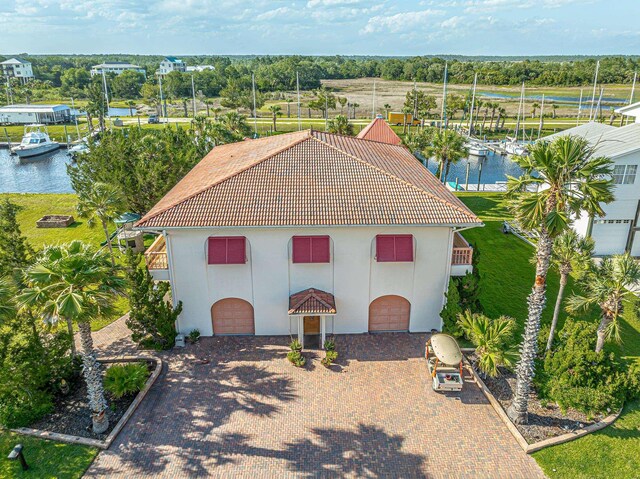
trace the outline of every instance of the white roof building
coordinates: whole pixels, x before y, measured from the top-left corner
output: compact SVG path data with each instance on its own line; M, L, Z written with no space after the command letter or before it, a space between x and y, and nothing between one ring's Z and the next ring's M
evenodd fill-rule
M24 82L26 82L35 77L34 76L31 63L27 61L17 58L11 58L0 63L0 68L1 66L3 76L19 78Z
M17 104L0 107L0 123L9 124L27 124L38 123L49 124L67 122L71 120L71 110L69 106L61 104L51 105L39 104L33 105Z
M616 109L615 112L626 116L634 117L636 123L640 123L640 102L636 102L627 106Z
M640 179L638 174L640 167L640 121L623 127L616 127L599 123L591 122L543 138L543 140L552 140L560 136L572 135L584 138L591 144L596 146L595 155L609 157L614 163L613 177L615 185L615 199L612 203L602 206L606 216L599 218L589 218L584 215L575 222L574 229L583 236L591 236L595 242L594 255L601 256L629 252L634 256L640 257ZM640 103L635 105L640 116ZM630 104L627 111L632 111Z
M117 75L121 74L125 71L130 70L136 71L146 76L146 70L138 65L133 64L126 62L106 62L99 64L92 67L90 72L92 76L96 75L100 75L104 72L105 73L113 73Z
M212 65L197 65L195 66L187 66L186 69L187 72L201 72L207 70L215 70L215 67Z

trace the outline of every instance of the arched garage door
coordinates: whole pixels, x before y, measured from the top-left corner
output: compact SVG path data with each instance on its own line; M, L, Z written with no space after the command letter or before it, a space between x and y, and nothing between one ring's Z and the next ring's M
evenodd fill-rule
M387 295L378 298L371 303L369 309L369 332L396 331L406 331L409 329L410 307L410 302L401 296L391 295Z
M254 325L254 317L253 306L247 301L237 298L227 298L218 301L212 305L211 311L213 327L213 331L215 335L247 335L254 334L255 330Z

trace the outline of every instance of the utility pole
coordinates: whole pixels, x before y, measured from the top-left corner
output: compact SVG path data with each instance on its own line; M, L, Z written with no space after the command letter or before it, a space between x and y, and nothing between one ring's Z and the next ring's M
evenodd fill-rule
M164 101L162 86L162 75L158 75L159 83L160 102L161 110L161 116L165 116L165 122L168 123L167 113L166 108L166 104Z
M301 110L300 93L299 78L299 74L297 70L296 73L296 77L297 99L297 105L298 127L298 131L302 130L301 129Z
M540 118L538 135L538 139L540 138L542 129L543 127L543 116L544 108L545 96L543 92L542 97L542 98L540 110Z
M192 94L193 104L193 116L195 119L196 115L196 99L194 81L194 74L192 74L191 77Z
M375 108L376 90L376 83L374 78L373 84L372 103L372 119L375 119Z
M257 118L256 99L255 80L255 76L252 72L252 78L253 100L253 104L254 126L254 138L257 138L258 134L257 133Z
M104 90L104 94L106 102L107 111L107 115L105 116L109 116L109 100L107 88L106 75L103 67L102 72Z
M77 137L78 141L80 139L80 135L78 123L77 118L77 116L74 112L75 128L76 126ZM72 109L75 112L74 100L73 97L71 97Z
M443 94L442 109L441 118L441 122L440 129L444 128L446 129L447 118L446 111L447 84L448 63L446 61L445 64L444 75Z
M474 124L473 121L473 117L475 105L475 99L477 80L477 71L474 76L473 90L472 95L472 99L470 116L469 127L469 136L471 137L473 133Z
M596 70L595 71L593 89L591 103L589 121L592 121L592 117L594 114L595 99L597 82L600 63L598 59L596 66Z
M578 125L580 119L582 106L583 94L583 90L581 87L580 94L579 104L578 111L576 125Z

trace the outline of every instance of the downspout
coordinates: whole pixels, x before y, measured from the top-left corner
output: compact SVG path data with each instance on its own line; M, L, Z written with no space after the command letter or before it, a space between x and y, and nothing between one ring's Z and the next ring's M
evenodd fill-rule
M166 230L162 230L162 234L165 240L167 258L168 272L171 289L172 306L175 308L178 302L177 297L177 290L175 284L174 275L173 260L171 239L169 235ZM180 318L178 317L176 321L176 331L180 333Z

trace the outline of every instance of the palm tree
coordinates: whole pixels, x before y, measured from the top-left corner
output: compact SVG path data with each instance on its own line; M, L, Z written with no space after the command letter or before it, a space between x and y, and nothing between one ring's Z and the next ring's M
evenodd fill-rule
M384 103L385 114L388 119L389 112L391 109L392 108L390 104L386 103L385 105Z
M552 254L552 265L556 267L560 275L560 284L556 301L549 335L546 347L547 352L551 349L554 337L565 288L567 284L569 275L574 271L584 271L588 266L594 246L593 239L580 237L573 229L569 229L554 239Z
M355 119L356 117L356 111L360 104L356 102L353 102L351 105L353 109L353 114L352 119Z
M499 114L498 121L497 119L496 125L500 124L500 128L504 130L504 126L506 119L506 110L503 106L498 109Z
M18 297L19 304L30 307L38 305L54 320L62 318L78 323L80 341L82 348L83 373L87 387L89 403L92 413L93 431L99 434L105 432L109 424L106 414L107 406L102 381L101 366L96 357L91 334L91 321L110 312L116 295L124 292L125 282L111 266L108 255L102 251L96 251L89 245L76 240L68 244L46 247L35 263L24 272L27 286Z
M274 132L277 131L277 116L281 116L281 107L277 105L272 105L268 107L268 110L272 113L273 129Z
M573 311L587 307L592 304L599 305L601 312L601 320L597 330L597 339L595 353L602 351L605 340L614 339L620 343L619 324L618 319L624 311L624 299L634 295L628 288L640 281L640 265L629 253L604 258L599 265L593 264L585 276L582 282L586 295L575 295L569 299L568 310Z
M329 120L328 125L328 129L330 133L335 133L343 135L353 135L353 126L344 115L336 115L335 119Z
M205 104L207 113L207 117L211 116L210 115L210 109L211 107L214 103L214 101L210 99L206 99L202 102Z
M410 107L404 106L402 110L403 114L403 133L406 134L407 132L407 125L408 115L411 114L412 110Z
M79 216L88 220L87 224L92 229L99 221L103 229L110 254L112 266L115 266L115 262L112 243L108 228L109 223L115 219L122 212L123 204L123 199L119 190L113 185L102 183L96 183L87 191L83 191L79 194L77 209Z
M534 118L536 114L537 109L541 106L540 105L538 102L533 102L532 105L532 109L531 118Z
M221 123L229 130L237 134L244 135L249 135L250 129L246 122L246 117L237 113L236 111L230 111L223 115L218 118Z
M133 116L133 109L136 105L135 101L131 100L129 100L126 102L127 108L128 106L130 116Z
M489 127L490 129L494 129L493 122L494 122L496 110L498 109L499 105L497 102L490 102L491 114Z
M516 157L516 161L524 172L519 178L508 177L507 193L510 200L508 204L515 218L524 229L537 232L538 236L535 255L536 273L534 285L528 299L528 315L520 351L521 355L516 369L517 381L513 401L507 412L512 421L517 424L528 423L528 401L531 383L534 372L541 315L546 302L546 278L550 266L553 240L568 228L572 217L579 217L583 214L603 216L601 204L613 201L612 161L605 157L594 157L594 149L585 139L568 136L564 136L552 141L535 143L527 157ZM535 192L527 191L532 186L537 188Z
M439 168L440 178L442 182L446 181L449 170L452 163L457 163L459 160L468 156L468 151L466 147L464 138L454 130L446 129L436 131L433 135L430 145L425 150L426 157L434 157L440 164Z
M337 101L340 105L341 110L340 111L340 115L343 115L343 111L346 104L347 104L348 100L346 97L339 97L338 96Z

